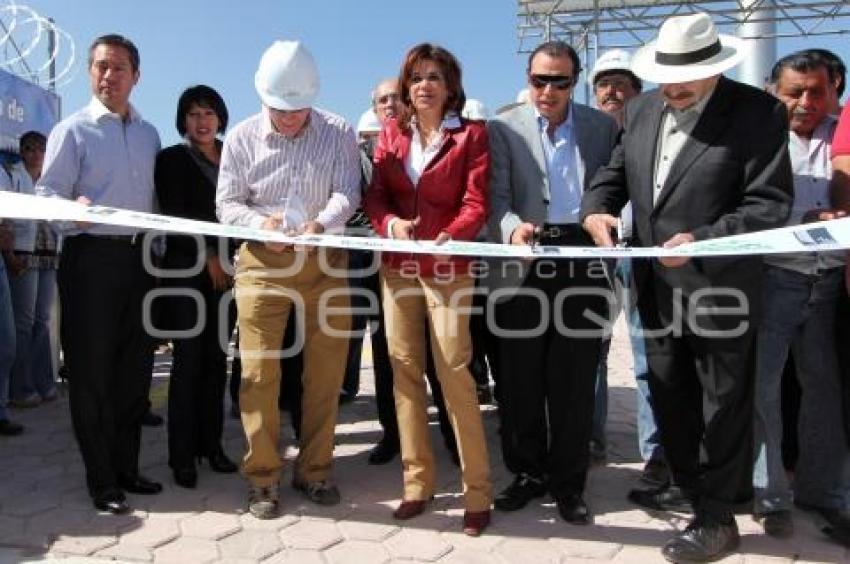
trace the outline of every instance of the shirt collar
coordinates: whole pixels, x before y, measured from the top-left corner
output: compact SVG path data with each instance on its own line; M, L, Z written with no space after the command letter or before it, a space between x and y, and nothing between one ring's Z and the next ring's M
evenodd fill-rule
M439 130L441 132L450 129L458 129L462 127L462 123L459 116L456 112L450 111L444 117L441 122ZM413 115L410 120L410 126L418 133L418 128L416 115Z
M568 107L568 112L565 121L556 128L556 130L563 128L566 130L570 130L573 125L573 104L571 101ZM549 126L549 120L540 114L539 110L532 104L533 111L536 117L540 131L546 131Z
M95 96L93 96L89 104L89 110L90 114L95 121L98 121L105 116L113 116L121 119L120 115L110 110ZM142 120L141 115L132 104L129 104L129 122L137 122Z
M792 138L795 138L801 142L807 142L809 145L809 153L811 154L817 151L819 147L826 143L830 143L833 136L833 128L837 120L834 115L826 115L816 127L810 139L802 138L792 131L790 131Z
M274 135L282 136L272 125L271 119L268 106L263 105L261 113L262 115L260 127L262 136L265 140ZM294 138L297 139L302 138L307 130L315 130L317 121L315 117L315 110L311 108L306 127Z

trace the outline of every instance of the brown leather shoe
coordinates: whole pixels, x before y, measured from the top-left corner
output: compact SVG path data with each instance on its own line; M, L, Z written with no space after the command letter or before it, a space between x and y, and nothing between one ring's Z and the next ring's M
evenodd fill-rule
M403 500L396 510L392 513L395 519L402 520L410 519L423 513L430 499L426 500Z
M490 511L488 510L475 512L465 511L463 519L463 530L464 534L474 537L480 536L483 531L490 524Z

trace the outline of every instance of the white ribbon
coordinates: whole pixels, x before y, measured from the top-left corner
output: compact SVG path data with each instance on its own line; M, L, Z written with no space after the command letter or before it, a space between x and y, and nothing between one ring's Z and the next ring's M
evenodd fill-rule
M163 232L204 235L300 245L423 254L457 255L479 257L494 257L605 258L687 256L693 257L772 254L850 249L850 218L786 227L689 243L670 249L655 247L596 247L522 246L460 241L450 241L438 246L430 241L408 241L323 234L290 236L276 231L248 228L99 206L89 206L59 198L50 198L0 191L0 218L85 222L105 224Z

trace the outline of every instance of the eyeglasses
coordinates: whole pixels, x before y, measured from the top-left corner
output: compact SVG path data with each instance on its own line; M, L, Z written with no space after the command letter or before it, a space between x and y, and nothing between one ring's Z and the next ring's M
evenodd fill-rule
M376 98L376 102L381 104L385 104L391 101L396 101L399 99L399 95L396 93L388 93L383 95Z
M536 89L544 89L547 85L551 85L554 88L560 90L567 90L573 86L575 82L575 78L571 76L556 75L531 74L529 77L530 84Z

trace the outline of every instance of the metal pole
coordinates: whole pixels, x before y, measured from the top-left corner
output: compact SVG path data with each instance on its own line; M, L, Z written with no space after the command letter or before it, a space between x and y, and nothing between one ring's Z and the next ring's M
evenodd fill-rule
M49 80L48 89L52 92L56 92L56 66L54 54L56 47L56 32L54 26L55 22L52 18L48 18L48 22L51 24L48 33L48 51L47 55L50 60L49 69Z
M773 0L741 0L741 5L744 10L755 10L756 19L761 20L756 22L746 21L748 14L752 19L754 11L745 12L741 19L743 23L739 27L739 36L745 38L757 38L744 40L749 44L751 51L738 68L738 77L740 81L762 89L768 82L771 69L776 60L776 33L775 12Z

